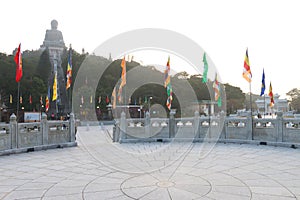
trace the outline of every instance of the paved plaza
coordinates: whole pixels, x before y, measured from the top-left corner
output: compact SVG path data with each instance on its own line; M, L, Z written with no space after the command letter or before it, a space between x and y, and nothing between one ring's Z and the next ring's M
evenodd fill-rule
M78 147L74 147L24 153L0 157L0 199L8 200L13 199L43 199L47 200L76 199L96 200L101 199L125 200L136 199L147 200L154 199L167 200L204 199L236 199L240 200L247 199L279 200L284 199L300 199L300 149L266 146L212 143L173 142L167 143L160 142L154 143L111 143L112 126L94 127L79 127L77 134Z

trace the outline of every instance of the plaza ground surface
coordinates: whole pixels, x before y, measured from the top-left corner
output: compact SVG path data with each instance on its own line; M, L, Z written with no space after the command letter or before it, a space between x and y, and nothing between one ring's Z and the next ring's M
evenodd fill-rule
M135 199L147 200L152 199L166 200L203 199L265 199L300 199L300 149L265 146L213 143L174 142L168 143L111 143L111 135L112 127L106 126L104 127L79 127L77 135L78 146L69 148L49 150L4 156L0 156L0 199L43 199L47 200L72 199L112 199L116 200Z

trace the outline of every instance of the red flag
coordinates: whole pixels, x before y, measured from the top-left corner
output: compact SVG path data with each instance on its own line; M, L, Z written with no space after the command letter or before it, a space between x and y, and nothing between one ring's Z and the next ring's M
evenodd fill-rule
M106 101L107 105L109 102L109 98L110 97L106 96Z
M269 91L270 103L270 107L274 106L274 94L273 96L271 81L270 83Z
M49 108L49 99L47 94L46 99L46 112L48 112Z
M32 96L30 95L29 99L29 103L32 104Z
M16 82L19 82L21 80L22 76L22 60L21 47L21 43L20 43L16 54L14 58L16 65Z

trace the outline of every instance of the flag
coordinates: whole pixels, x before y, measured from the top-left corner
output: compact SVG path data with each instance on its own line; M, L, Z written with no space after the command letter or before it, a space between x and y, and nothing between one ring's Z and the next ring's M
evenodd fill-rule
M21 105L23 103L23 99L21 94L20 98L21 99L19 100Z
M49 105L50 93L50 88L48 85L48 92L46 98L45 102L46 100L46 111L47 113L49 109Z
M93 96L91 94L90 98L90 102L92 105L93 101Z
M9 101L11 105L13 102L13 98L11 94L10 95Z
M172 95L173 93L171 84L170 79L171 81L170 74L170 57L168 57L168 62L167 60L166 68L164 74L164 85L167 90L167 96L168 96L167 100L166 105L169 110L171 109L172 99L173 101Z
M29 103L32 104L32 96L30 94L29 99Z
M264 95L265 89L265 77L264 68L263 70L262 79L261 92L260 96Z
M118 102L121 103L122 103L122 89L121 84L118 91Z
M72 79L71 81L72 73L72 51L70 48L69 53L68 61L67 70L67 74L66 89L67 89L71 87L71 85Z
M168 59L165 71L164 72L164 85L165 89L170 82L170 74L169 76L170 72L170 57L168 57Z
M168 96L166 104L168 109L171 110L171 106L173 98L172 95L173 93L171 84L169 83L167 86L167 94Z
M115 109L116 107L116 87L114 87L114 89L112 93L112 103L113 101L112 108ZM110 100L107 101L106 99L107 104L109 101Z
M109 98L110 97L106 96L106 101L107 105L109 102Z
M121 83L120 87L124 87L122 86L126 85L126 64L125 55L124 58L122 60L121 64L122 70L121 79Z
M270 102L270 106L271 108L274 104L274 96L273 95L271 81L270 83L269 92Z
M53 92L52 101L58 100L57 99L57 74L55 71L55 74L53 84Z
M244 64L243 77L250 83L252 78L252 74L250 68L250 64L248 54L248 48L247 48L245 57Z
M41 94L40 99L40 104L43 105L43 99Z
M22 59L21 48L21 44L20 42L18 49L14 58L16 65L16 82L19 82L21 80L22 76Z
M218 103L219 108L221 105L222 105L220 89L220 84L217 77L217 73L215 76L215 80L213 84L213 87L215 95L214 94L215 98L215 102L216 100Z
M204 70L203 74L202 83L206 83L207 81L208 66L208 64L206 58L206 54L204 51L203 60L204 66Z
M98 104L102 103L101 102L101 96L99 96L98 99Z
M122 90L123 88L126 84L126 63L125 56L124 56L121 62L122 73L121 74L121 81L118 92L118 100L120 104L122 101Z

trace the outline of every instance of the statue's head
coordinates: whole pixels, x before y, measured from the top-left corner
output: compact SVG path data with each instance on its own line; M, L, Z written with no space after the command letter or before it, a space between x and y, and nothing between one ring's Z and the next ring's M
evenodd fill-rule
M52 20L51 23L51 28L52 30L56 30L58 25L58 22L56 20Z

